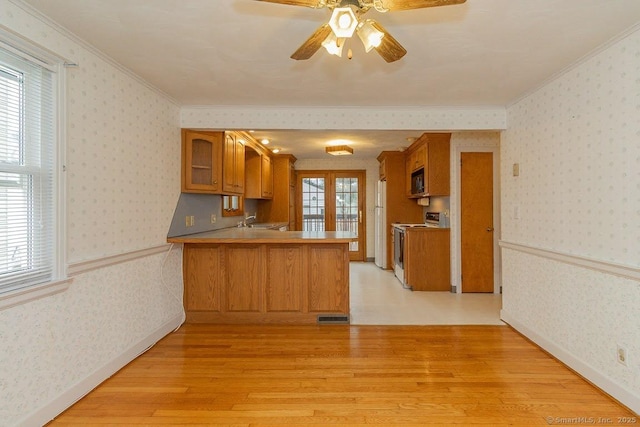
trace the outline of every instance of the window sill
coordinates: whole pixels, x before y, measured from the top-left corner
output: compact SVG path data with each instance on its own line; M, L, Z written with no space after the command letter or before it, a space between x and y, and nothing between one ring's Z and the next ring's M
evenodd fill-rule
M6 309L52 295L66 291L73 280L71 277L64 279L39 285L31 286L27 288L14 291L0 296L0 310Z

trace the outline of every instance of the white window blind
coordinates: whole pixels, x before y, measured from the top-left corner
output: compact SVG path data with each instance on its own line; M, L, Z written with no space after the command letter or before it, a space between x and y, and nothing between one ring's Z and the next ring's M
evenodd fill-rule
M54 250L56 246L55 225L55 149L56 145L55 122L55 82L54 73L38 64L0 47L0 295L34 285L54 280L56 262Z

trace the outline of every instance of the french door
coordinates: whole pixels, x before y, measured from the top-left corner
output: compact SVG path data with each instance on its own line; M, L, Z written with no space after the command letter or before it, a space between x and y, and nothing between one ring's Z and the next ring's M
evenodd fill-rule
M356 234L357 240L351 243L349 248L350 260L355 261L364 261L366 250L366 234L364 213L365 199L365 171L297 171L297 220L296 229L304 231L348 231Z

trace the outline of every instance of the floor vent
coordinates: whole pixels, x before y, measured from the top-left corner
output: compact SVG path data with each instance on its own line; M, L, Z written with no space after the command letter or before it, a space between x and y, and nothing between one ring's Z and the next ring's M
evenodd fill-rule
M317 318L317 323L320 324L349 324L349 316L347 315L318 315Z

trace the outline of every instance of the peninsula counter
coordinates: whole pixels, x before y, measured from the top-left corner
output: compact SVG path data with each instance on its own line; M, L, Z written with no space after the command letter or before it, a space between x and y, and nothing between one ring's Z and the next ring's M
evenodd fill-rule
M274 323L315 324L319 316L349 316L349 244L357 237L351 232L318 232L282 231L248 228L229 228L214 231L169 238L167 242L183 244L184 304L188 323Z

